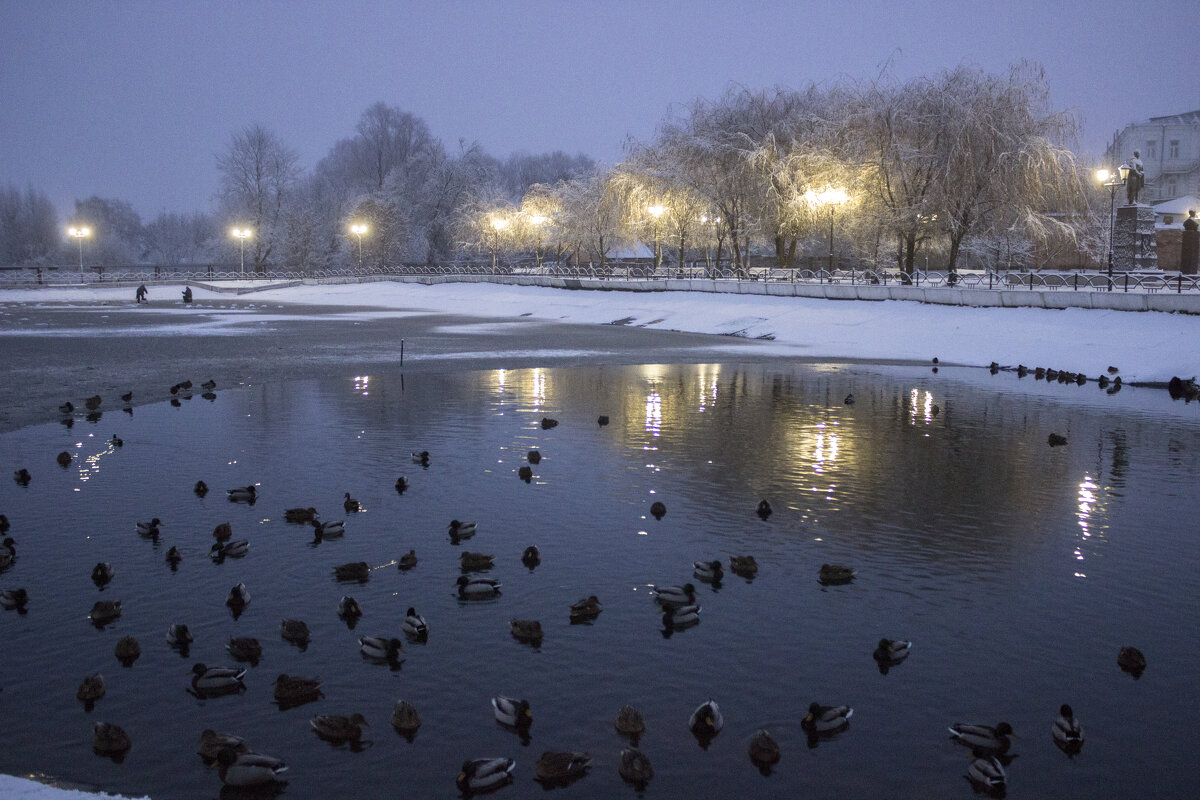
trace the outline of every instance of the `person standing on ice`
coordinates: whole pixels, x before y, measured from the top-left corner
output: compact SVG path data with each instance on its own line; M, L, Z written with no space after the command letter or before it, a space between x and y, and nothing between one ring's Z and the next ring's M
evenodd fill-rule
M148 294L148 290L144 284L141 284L137 289L135 294L136 302L140 304L140 303L144 302Z

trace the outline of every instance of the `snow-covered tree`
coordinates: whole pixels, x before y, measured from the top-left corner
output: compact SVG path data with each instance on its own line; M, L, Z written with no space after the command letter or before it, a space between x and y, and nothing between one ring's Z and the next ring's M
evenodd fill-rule
M0 189L0 265L46 264L52 262L62 244L62 232L59 228L55 208L47 196L30 185L23 192L10 184Z
M226 213L237 223L249 226L254 232L250 248L255 268L261 272L286 236L286 215L301 175L297 154L274 134L258 124L247 126L233 135L225 152L217 155L217 164L220 175L220 197Z

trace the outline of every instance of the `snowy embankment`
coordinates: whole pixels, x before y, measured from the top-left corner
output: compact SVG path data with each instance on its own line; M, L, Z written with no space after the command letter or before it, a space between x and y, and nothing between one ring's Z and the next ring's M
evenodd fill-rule
M38 782L17 777L0 774L0 798L7 800L99 800L103 798L112 798L116 800L120 800L120 796L103 793L92 793L76 790L54 788ZM139 800L149 800L147 797Z

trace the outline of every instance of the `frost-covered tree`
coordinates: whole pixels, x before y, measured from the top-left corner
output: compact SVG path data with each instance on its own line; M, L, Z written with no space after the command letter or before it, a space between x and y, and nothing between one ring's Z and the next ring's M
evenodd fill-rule
M130 203L122 200L93 196L83 200L76 200L74 222L88 226L92 233L83 247L87 261L103 265L124 266L143 262L145 249L141 219Z
M60 249L62 233L58 226L57 217L54 206L47 196L30 185L23 192L14 186L0 187L0 264L10 265L43 264L51 263Z
M211 260L213 245L219 236L216 223L209 215L197 212L188 214L163 213L143 227L143 239L147 259L153 264L167 266L204 263Z
M217 164L220 175L220 197L226 213L241 224L250 226L254 232L250 248L255 269L261 272L281 245L286 234L286 215L301 175L297 154L272 132L256 124L245 127L233 135L225 152L217 155Z

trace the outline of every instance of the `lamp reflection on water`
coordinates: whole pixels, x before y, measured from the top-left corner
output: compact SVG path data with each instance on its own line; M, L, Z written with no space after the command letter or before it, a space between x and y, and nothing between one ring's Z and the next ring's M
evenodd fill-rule
M918 416L922 416L925 423L931 423L933 419L933 396L931 392L925 391L922 399L920 389L911 389L909 417L910 415L910 424L915 425L918 420Z
M718 379L720 370L719 365L699 365L697 378L699 390L699 410L702 414L710 404L715 406L718 392Z
M646 431L656 438L660 436L662 421L662 399L659 392L655 391L647 396L645 407L645 427Z
M1078 510L1077 517L1081 532L1081 541L1074 551L1074 555L1077 562L1083 562L1085 558L1083 551L1083 545L1093 538L1092 519L1098 500L1097 490L1098 486L1089 475L1085 474L1083 481L1079 484L1078 497ZM1082 570L1082 564L1080 564L1074 574L1077 578L1087 578L1086 574Z
M81 484L87 482L92 477L99 472L101 459L116 452L116 445L110 440L104 440L104 447L100 451L84 457L79 467L79 479ZM83 449L84 442L77 442L74 447L78 450ZM88 438L94 439L96 434L89 434ZM73 491L81 491L78 486Z
M354 377L354 392L360 392L362 396L368 396L368 386L370 378L366 375Z

